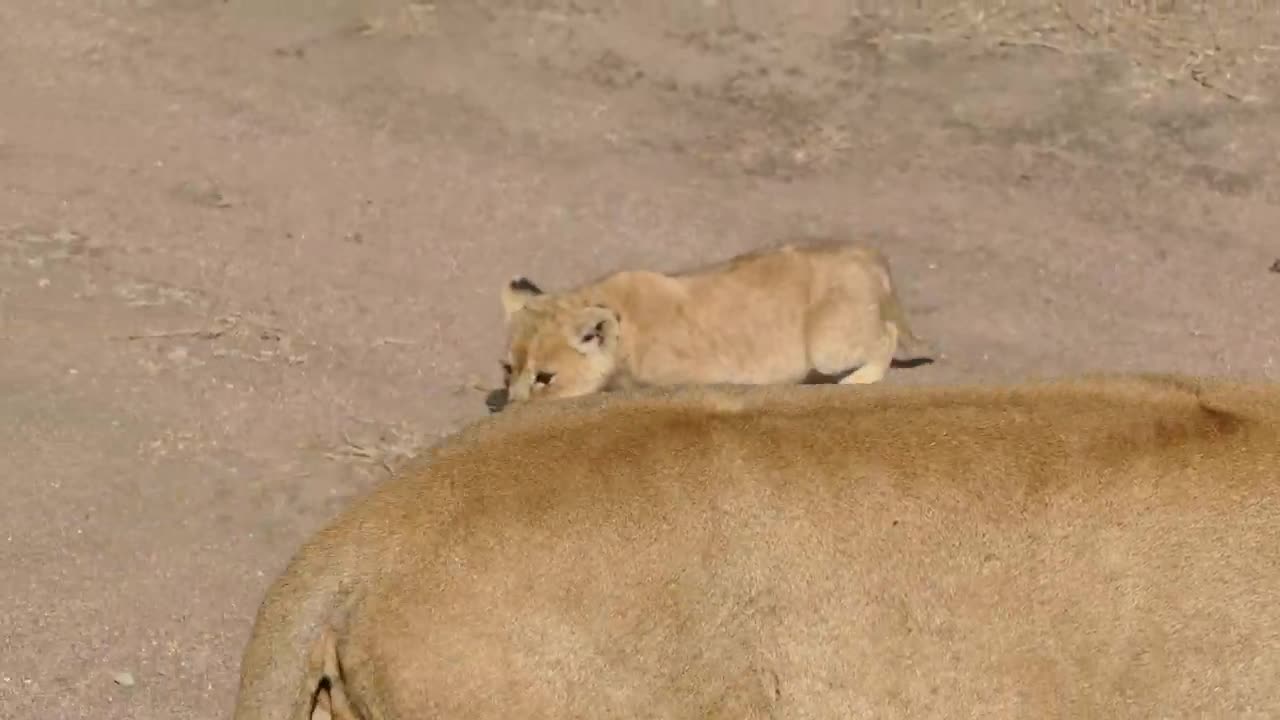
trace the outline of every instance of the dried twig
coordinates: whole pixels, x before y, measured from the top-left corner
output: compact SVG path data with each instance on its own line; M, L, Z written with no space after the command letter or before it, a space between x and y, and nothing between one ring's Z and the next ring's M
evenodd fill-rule
M1078 29L1092 38L1097 38L1097 32L1091 27L1076 17L1066 5L1062 3L1056 3L1057 10L1065 17Z
M341 435L345 445L338 451L325 454L326 459L336 461L354 458L366 460L378 465L384 469L389 475L393 475L394 471L382 453L372 450L353 441L344 430Z
M1004 39L1000 39L994 45L1001 47L1037 47L1052 50L1062 54L1067 54L1067 50L1060 46L1046 41L1036 40Z
M239 317L234 315L217 318L216 323L222 327L195 329L188 329L164 331L149 331L121 336L113 336L109 339L131 341L149 339L161 339L177 337L193 337L208 340L219 338L237 326L239 322Z
M112 339L123 340L162 339L176 337L195 337L203 339L214 339L225 333L225 330L220 331L216 331L205 329L195 330L152 331L112 337Z
M1194 67L1189 69L1189 76L1197 83L1207 89L1221 94L1231 100L1241 102L1247 101L1249 98L1245 96L1239 95L1217 85L1209 80L1208 75L1202 70Z

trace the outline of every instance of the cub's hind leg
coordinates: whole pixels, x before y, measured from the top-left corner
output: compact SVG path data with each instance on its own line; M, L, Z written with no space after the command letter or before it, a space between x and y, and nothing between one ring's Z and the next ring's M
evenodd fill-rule
M806 326L806 344L811 367L822 375L836 377L843 376L839 382L843 384L869 384L881 380L889 369L897 346L898 331L895 325L884 320L878 303L856 302L846 294L836 293L812 307Z
M883 331L879 338L872 340L866 350L864 363L856 370L840 380L840 384L871 384L882 380L890 367L896 350L898 339L898 329L893 323L880 323Z

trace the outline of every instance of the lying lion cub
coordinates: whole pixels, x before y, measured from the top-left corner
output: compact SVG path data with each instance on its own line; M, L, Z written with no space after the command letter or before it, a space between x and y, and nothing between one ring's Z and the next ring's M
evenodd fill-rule
M506 402L581 395L620 387L719 383L752 384L798 383L814 372L830 376L846 374L841 383L870 384L882 379L893 360L925 359L933 350L913 334L896 295L886 259L878 251L842 242L808 242L741 255L726 262L675 275L644 271L622 271L577 289L548 295L528 279L518 278L503 287L502 300L507 315L508 343L504 362L505 396L490 399L495 410Z
M1033 718L1280 717L1280 387L1136 377L992 388L910 388L876 385L854 394L833 386L705 388L600 395L509 410L463 430L356 504L304 546L264 598L244 659L235 720L470 718Z

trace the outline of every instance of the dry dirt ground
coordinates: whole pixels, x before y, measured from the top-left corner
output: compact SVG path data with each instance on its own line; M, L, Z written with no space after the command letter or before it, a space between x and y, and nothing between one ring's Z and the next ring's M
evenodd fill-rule
M415 447L485 413L482 388L499 382L500 284L517 272L557 288L627 264L672 270L796 234L847 233L867 238L888 252L918 329L947 352L943 363L891 372L887 383L982 382L1092 370L1160 370L1277 378L1280 353L1280 173L1280 19L1275 10L1216 12L1188 3L920 3L894 16L848 0L461 1L283 0L8 0L0 5L0 669L0 714L7 718L221 718L230 710L240 653L261 593L302 539Z

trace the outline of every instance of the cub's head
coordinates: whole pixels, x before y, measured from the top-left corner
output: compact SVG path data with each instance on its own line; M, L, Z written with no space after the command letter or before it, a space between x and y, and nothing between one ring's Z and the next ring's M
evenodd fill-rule
M498 411L508 403L550 398L572 397L604 390L616 372L620 320L611 308L545 293L527 278L517 278L503 286L502 303L506 314L507 346L501 365L504 377L504 390L493 393L486 401L492 411Z

